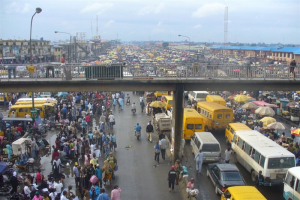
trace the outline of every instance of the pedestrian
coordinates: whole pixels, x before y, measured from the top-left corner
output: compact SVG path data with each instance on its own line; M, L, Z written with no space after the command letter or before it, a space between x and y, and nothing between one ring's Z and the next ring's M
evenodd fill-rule
M38 169L36 175L36 180L37 186L40 186L42 182L42 177L40 173L41 171L42 170Z
M109 121L109 125L110 129L112 129L115 122L115 119L113 114L111 112L108 117Z
M153 125L152 126L151 122L150 120L147 126L146 125L146 130L148 141L152 142L152 134L154 130Z
M225 163L229 163L230 161L231 156L232 152L232 150L230 148L229 146L225 151L225 159L224 157Z
M121 189L117 186L119 185L115 185L113 190L111 192L111 200L122 200L120 199Z
M156 142L155 146L154 144L155 154L155 159L153 160L157 160L158 164L159 162L160 149L159 142Z
M79 174L78 164L76 161L73 168L73 172L75 177L75 183L77 189L79 186L80 172Z
M111 151L115 151L116 145L116 138L114 134L115 133L112 133L111 138Z
M194 178L192 178L191 177L190 182L188 182L187 186L186 191L188 194L188 199L190 196L190 191L195 189L194 180Z
M95 182L94 182L91 187L90 192L90 196L92 200L97 200L100 193L99 187L97 186Z
M174 186L176 178L176 173L174 169L175 168L172 164L171 169L168 174L169 191L173 191L174 193Z
M290 73L292 73L294 80L295 78L295 68L297 65L296 61L294 59L292 62L291 60L290 67Z
M96 165L95 174L99 180L100 188L102 188L102 173L103 173L101 168L100 168L99 164Z
M93 133L91 129L90 128L88 135L89 141L90 146L91 145L93 141Z
M60 200L68 200L66 196L67 196L67 191L66 190L64 191L63 192L61 196L59 195L60 196Z
M32 200L43 200L43 197L39 195L39 191L37 191L36 190L35 195ZM62 199L60 200L66 200L64 199L60 198Z
M200 175L201 173L203 161L203 155L202 150L201 148L197 154L194 159L196 162L196 172L197 170Z
M165 160L165 154L167 146L167 140L165 138L165 134L163 137L159 142L160 147L161 151L162 159Z
M10 179L10 181L12 188L12 192L11 190L12 194L13 194L17 193L17 189L19 184L18 182L17 175L17 171L16 173L14 170L13 175Z
M264 183L264 176L262 175L262 171L260 170L258 175L255 176L255 181L254 182L256 186L262 186Z
M63 188L63 184L60 182L58 178L56 178L54 185L55 191L56 191L58 196L60 196Z
M109 200L109 197L104 188L101 188L100 190L100 194L97 200Z

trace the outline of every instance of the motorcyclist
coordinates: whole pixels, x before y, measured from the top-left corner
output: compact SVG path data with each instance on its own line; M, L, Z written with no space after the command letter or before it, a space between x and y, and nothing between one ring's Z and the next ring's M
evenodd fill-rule
M142 129L140 125L139 124L138 122L135 128L135 136L138 132L140 134L141 133L141 129Z
M134 110L136 110L136 105L134 101L131 107L132 112Z
M129 104L130 104L130 97L128 93L127 95L127 99L126 103Z

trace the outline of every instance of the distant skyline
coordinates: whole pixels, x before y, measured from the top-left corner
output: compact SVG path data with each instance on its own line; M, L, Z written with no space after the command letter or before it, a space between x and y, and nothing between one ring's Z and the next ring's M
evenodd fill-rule
M75 36L77 32L85 32L87 40L96 35L96 17L98 14L98 34L103 39L113 40L118 38L122 41L182 41L188 38L178 37L179 34L190 37L191 41L200 42L223 42L224 36L224 13L226 5L228 6L228 42L253 43L269 43L300 44L300 0L294 0L201 0L153 0L149 1L141 0L31 0L1 0L0 15L0 39L24 39L29 40L30 28L30 21L36 7L42 8L42 12L34 17L33 26L32 38L37 39L42 37L46 40L62 40L69 39L69 36L65 34L55 34L54 31L68 32Z

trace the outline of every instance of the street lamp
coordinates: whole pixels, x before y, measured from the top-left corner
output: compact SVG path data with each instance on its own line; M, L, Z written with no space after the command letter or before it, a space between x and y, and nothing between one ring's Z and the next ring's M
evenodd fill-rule
M190 62L190 44L191 42L190 37L182 35L177 35L180 37L184 37L189 39L189 56L188 57ZM187 77L187 66L186 68L186 79Z
M69 58L68 59L70 64L72 59L71 57L72 53L71 55L72 52L71 51L72 47L71 49L71 41L72 35L70 33L64 32L55 31L55 33L61 33L70 35L70 48L69 49L70 51L68 56ZM76 52L75 51L75 53L76 53Z
M38 7L37 6L36 10L31 19L30 32L30 43L29 41L30 47L30 63L32 67L32 61L33 63L32 56L32 43L31 45L32 38L31 40L32 36L32 24L34 16L38 13L38 14L42 12L42 9ZM32 92L32 106L31 115L33 119L34 117L35 115L36 117L36 112L34 108L34 92Z

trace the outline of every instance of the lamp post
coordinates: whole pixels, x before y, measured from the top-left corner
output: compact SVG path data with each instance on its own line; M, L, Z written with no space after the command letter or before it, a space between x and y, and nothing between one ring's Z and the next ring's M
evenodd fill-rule
M68 61L69 59L69 63L71 63L72 57L71 58L72 53L71 55L72 51L71 53L72 48L71 47L71 43L72 35L69 33L65 32L55 31L55 33L61 33L70 35L70 45L69 52L70 50L68 57L69 57Z
M177 35L180 37L184 37L189 39L189 56L188 57L190 63L190 44L191 42L190 37L182 35ZM187 77L188 67L186 67L186 79Z
M32 25L33 19L35 15L41 13L42 11L42 9L38 7L37 6L36 10L31 19L30 32L30 43L29 41L30 47L30 63L32 67L32 61L33 63L32 56L32 43L31 45L32 38L31 40L32 36ZM36 112L34 108L34 92L32 92L32 106L31 115L33 119L34 117L35 115L36 117Z

